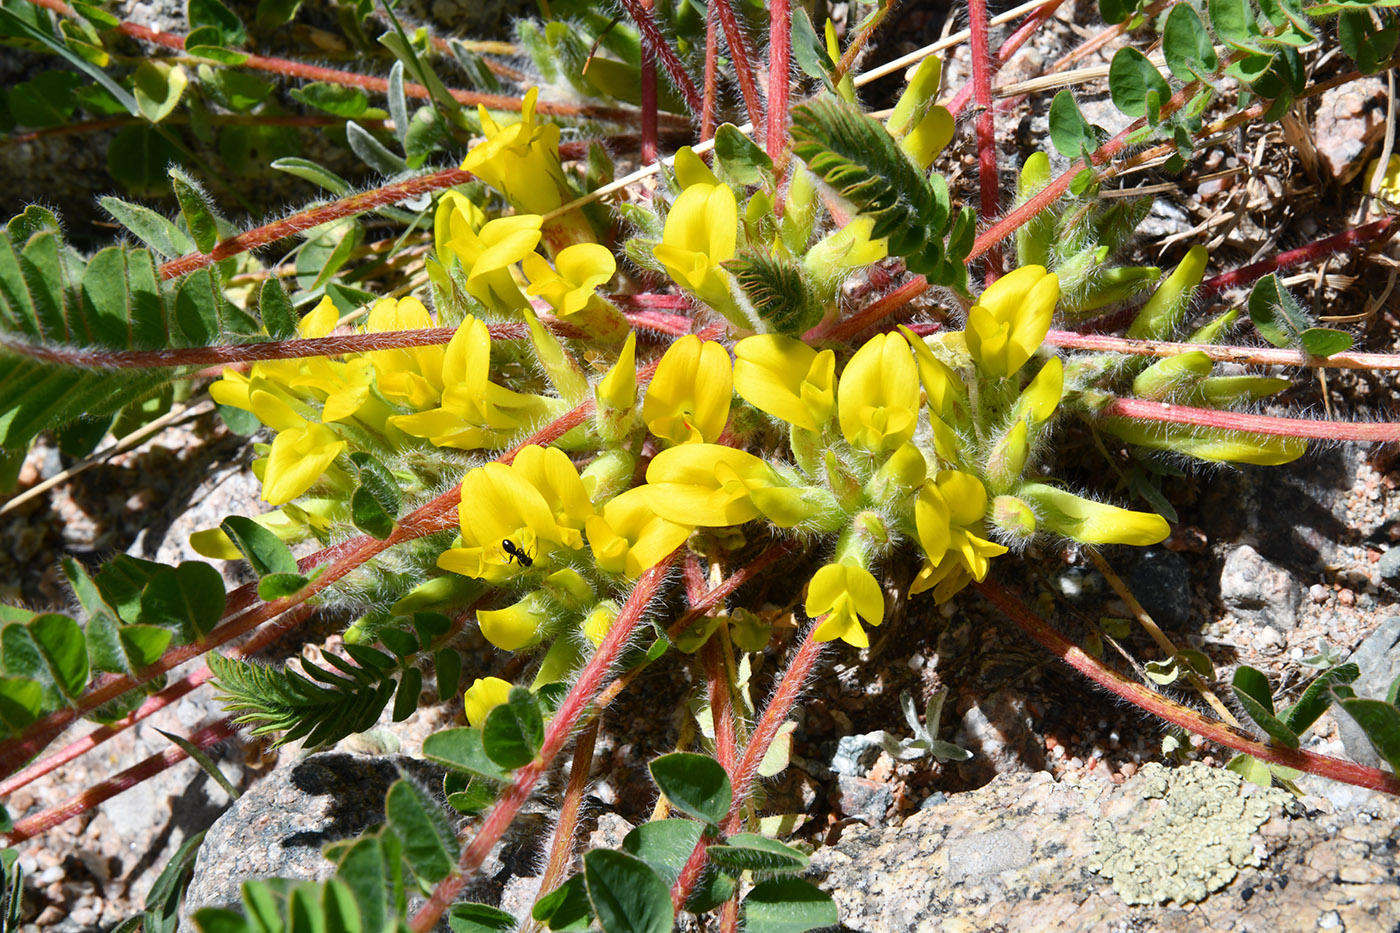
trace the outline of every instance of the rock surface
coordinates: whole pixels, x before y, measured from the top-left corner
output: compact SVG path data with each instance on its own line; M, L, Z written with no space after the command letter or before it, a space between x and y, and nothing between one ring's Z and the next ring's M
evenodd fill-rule
M1384 699L1391 685L1400 674L1400 614L1388 618L1358 647L1349 660L1357 664L1361 673L1352 686L1359 697ZM1371 767L1384 767L1382 760L1352 717L1340 712L1335 713L1341 738L1348 758Z
M1296 625L1300 591L1297 583L1289 571L1264 558L1254 547L1244 544L1230 551L1221 574L1220 587L1221 596L1226 608L1238 615L1254 618L1278 630L1288 631Z
M986 931L1270 931L1276 933L1310 930L1389 931L1400 921L1400 889L1394 843L1400 803L1369 794L1344 811L1319 798L1305 798L1299 807L1281 793L1243 785L1235 775L1194 764L1170 771L1151 764L1120 787L1094 781L1057 783L1047 774L1005 774L976 791L948 796L946 801L919 811L898 828L847 827L839 843L814 854L808 876L836 898L845 931L878 933ZM1139 870L1111 880L1093 870L1135 847L1144 861L1189 863L1200 887L1176 883L1185 873L1172 871L1173 885L1154 888L1155 895L1173 898L1160 904L1134 881L1145 875ZM1155 902L1133 906L1128 900Z

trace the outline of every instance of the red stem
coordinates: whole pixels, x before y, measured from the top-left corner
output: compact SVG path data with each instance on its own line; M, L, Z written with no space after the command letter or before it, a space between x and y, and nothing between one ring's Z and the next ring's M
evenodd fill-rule
M1118 696L1149 713L1222 745L1266 761L1358 786L1400 796L1400 778L1377 769L1310 752L1262 743L1253 737L1205 717L1193 709L1174 702L1140 683L1127 679L1084 652L1057 631L1001 584L989 580L973 586L1024 632L1077 671Z
M178 746L173 745L162 752L148 758L110 778L83 790L80 794L60 804L17 822L8 836L11 845L27 840L83 812L160 773L188 757L186 751ZM229 719L225 718L190 735L187 739L199 749L204 749L233 735L235 730Z
M1163 358L1186 352L1200 352L1217 361L1251 365L1296 366L1319 369L1328 368L1386 371L1400 370L1400 354L1360 353L1340 353L1327 357L1303 358L1297 350L1268 347L1240 347L1142 340L1104 335L1051 330L1044 341L1048 345L1068 349L1113 352L1133 355ZM921 333L926 327L913 326L914 333Z
M371 190L299 212L284 219L249 230L221 242L208 254L192 253L166 263L159 269L163 278L171 279L208 266L216 262L249 250L253 250L327 222L351 216L425 193L451 187L471 180L474 176L460 169L448 169Z
M657 89L656 57L651 44L643 43L640 73L641 136L640 155L642 163L648 164L657 160L657 113L658 109ZM642 6L649 15L654 6L654 0L641 0Z
M717 97L718 21L718 12L715 4L710 2L707 6L706 31L706 48L703 79L703 106L701 114L700 141L706 141L713 137L715 129L715 112Z
M389 84L386 79L312 65L292 60L249 54L240 67L293 77L359 88L378 93L387 93ZM634 124L636 111L620 108L568 105L539 100L537 107L538 113L559 116L589 116L627 124ZM520 112L524 103L521 98L448 88L448 93L460 104L471 106L483 105L489 109ZM179 51L185 51L185 39L181 36L152 29L132 22L122 21L112 28L124 35ZM63 16L73 17L75 13L61 0L32 0L35 4ZM406 82L403 88L406 96L424 100L431 99L431 92L422 85Z
M757 769L808 681L825 643L816 641L813 637L817 625L810 625L796 654L786 670L779 677L776 690L766 707L743 754L731 773L733 796L731 807L721 829L725 836L740 830L743 811L752 792L757 776ZM672 890L673 903L685 903L703 871L708 841L702 836L682 870Z
M1394 235L1397 221L1397 216L1389 216L1382 219L1320 240L1214 277L1203 282L1200 288L1206 294L1217 293L1231 287L1246 285L1274 271L1310 262L1361 244L1383 241Z
M1133 398L1117 398L1096 413L1105 417L1125 417L1140 421L1155 421L1266 435L1344 441L1391 443L1400 441L1400 423L1354 423L1278 417L1198 408Z
M1001 68L1055 12L1065 0L1047 0L1049 1L1031 12L1017 29L999 47L992 65L990 78L995 76ZM972 98L974 90L974 81L968 81L953 97L947 108L956 117Z
M356 537L299 560L298 567L302 573L323 565L323 572L306 587L291 596L264 604L234 619L235 608L227 609L224 621L205 639L167 652L159 661L133 675L107 675L93 683L74 706L52 712L26 728L23 734L0 743L0 776L9 775L36 754L72 721L137 686L248 631L307 600L392 546L452 527L456 521L455 511L460 500L460 485L402 518L390 537L381 541L368 536ZM520 449L530 444L548 444L582 423L593 414L594 404L591 399L561 416L497 459L510 464ZM251 603L256 584L249 584L230 595L230 605ZM654 371L654 364L643 372Z
M650 9L643 5L642 0L621 0L621 4L638 29L644 49L649 49L667 72L673 86L683 97L692 114L697 116L703 111L703 101L684 67L657 25Z
M715 5L719 20L723 30L749 119L755 129L764 125L762 104L760 99L753 66L746 39L729 0L711 0Z
M204 666L148 698L140 707L117 721L98 727L58 752L0 782L0 798L7 797L15 791L60 766L82 755L184 696L213 677L208 666ZM284 634L299 625L315 610L315 606L304 604L285 615L275 623L257 632L246 642L230 651L229 657L248 657L262 650Z
M428 901L413 917L410 927L416 933L423 933L434 928L442 915L455 900L470 875L477 870L530 796L541 775L563 748L611 672L617 659L630 640L676 557L674 553L641 576L609 631L550 721L539 752L533 761L516 770L513 781L487 816L478 832L463 852L453 873L436 887Z
M777 163L787 143L788 100L791 77L791 19L789 0L770 0L769 65L769 77L766 114L767 118L766 152Z
M995 66L992 61L988 42L986 0L969 0L969 21L974 97L980 109L976 124L979 164L981 220L990 220L1000 213L999 182L996 153L995 123L991 92L991 77ZM1001 275L1003 267L1000 250L993 245L987 251L984 281L989 286Z

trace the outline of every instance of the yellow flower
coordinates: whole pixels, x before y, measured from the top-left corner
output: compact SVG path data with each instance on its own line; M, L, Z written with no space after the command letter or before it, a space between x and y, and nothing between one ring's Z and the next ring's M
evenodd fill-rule
M836 288L849 272L886 258L888 238L871 239L875 219L868 217L856 217L844 226L827 235L806 251L802 261L804 270L819 286L819 290L824 297L833 297Z
M556 549L579 549L582 545L582 529L593 510L577 472L563 451L531 445L522 450L513 464L490 463L468 472L462 483L459 508L460 544L440 554L437 563L443 569L497 584L518 574L548 568Z
M462 235L462 231L473 232L480 229L486 222L485 214L476 204L458 191L449 189L443 193L438 202L434 217L434 245L438 261L449 265L454 255L449 246L451 240Z
M1000 278L979 297L977 304L969 311L965 336L968 350L983 373L991 377L1007 377L1017 372L1037 350L1048 332L1060 292L1058 278L1040 266L1024 266Z
M777 335L761 335L742 339L735 347L734 386L739 395L759 409L794 426L817 432L835 414L835 358L832 350L817 351L798 339Z
M443 386L443 361L447 351L441 344L392 350L374 351L367 354L375 369L377 388L389 399L417 410L433 408L439 403ZM367 334L432 328L435 324L425 306L416 298L406 297L399 299L385 298L376 302L369 313L365 328Z
M987 505L987 494L981 482L972 475L957 470L943 470L921 489L915 507L917 537L929 562L910 592L916 593L945 582L950 584L934 594L940 603L971 579L982 581L988 572L990 558L1006 553L1006 547L987 540L972 530L980 532Z
M561 129L555 124L537 122L535 113L539 88L530 88L524 99L520 121L504 127L496 123L484 106L479 106L479 118L487 140L472 149L460 167L474 174L487 184L506 195L518 209L542 215L562 205L559 182L562 177L558 149Z
M733 372L728 350L714 341L702 341L696 335L687 335L675 341L663 356L646 393L642 413L643 420L653 435L680 444L717 441L728 419L733 389Z
M636 332L630 332L615 363L595 387L595 398L599 410L613 416L624 415L635 407L637 383L636 374Z
M540 240L541 217L536 214L523 214L493 219L474 232L468 224L452 224L453 236L447 246L458 259L467 273L466 291L488 307L499 310L520 309L528 304L513 277L511 267L531 254Z
M736 197L726 185L700 183L686 188L672 206L665 223L662 242L652 250L672 279L708 304L726 307L731 303L728 275L720 265L735 257L738 215Z
M1160 543L1170 535L1170 524L1156 513L1137 512L1089 500L1060 489L1042 484L1027 484L1016 490L1016 497L1028 503L1035 510L1041 525L1082 543L1091 544L1120 544L1144 546Z
M465 694L464 699L465 713L470 726L476 728L483 726L487 717L491 710L507 701L512 684L500 678L494 677L476 678Z
M308 490L343 451L348 447L332 430L324 425L308 422L301 427L280 431L272 443L264 474L263 499L273 505L286 504Z
M682 146L676 153L673 164L676 180L683 190L699 184L716 186L722 183L698 154L690 146Z
M946 419L952 414L955 407L966 400L966 387L956 372L937 357L925 341L901 324L898 328L913 348L919 377L927 398L931 414L941 419Z
M758 517L760 512L750 496L753 489L781 485L779 478L765 461L744 451L714 444L686 444L663 451L652 460L647 472L647 484L641 487L646 503L655 514L678 524L702 527L719 527L741 524Z
M1393 203L1400 203L1400 155L1392 155L1382 172L1379 159L1374 159L1368 167L1365 177L1371 185L1375 185L1379 174L1379 185L1375 193Z
M629 579L634 579L659 562L686 541L693 528L662 518L650 508L645 487L638 487L613 498L603 505L600 513L587 519L586 531L596 564L603 572L623 574Z
M598 243L581 243L566 247L557 254L553 268L539 253L531 253L523 259L522 268L530 283L526 293L544 297L558 316L565 318L583 309L595 296L596 288L610 280L616 271L616 262L611 251Z
M919 376L908 342L896 332L874 336L856 352L842 373L837 396L840 427L847 442L874 453L894 449L911 439L917 426L919 411Z
M436 446L474 449L504 446L520 431L549 415L557 405L557 400L515 392L490 381L490 335L484 323L468 315L447 346L442 363L442 379L445 386L439 407L408 415L392 416L388 423L412 436L426 437Z
M815 641L842 640L858 648L868 647L869 639L860 623L862 619L871 626L879 626L883 620L884 598L878 582L866 569L852 564L840 563L823 566L811 579L804 609L809 617L825 616L812 635Z
M535 643L549 620L544 601L537 592L532 592L514 604L498 610L478 610L477 619L483 637L495 647L508 651L517 651Z

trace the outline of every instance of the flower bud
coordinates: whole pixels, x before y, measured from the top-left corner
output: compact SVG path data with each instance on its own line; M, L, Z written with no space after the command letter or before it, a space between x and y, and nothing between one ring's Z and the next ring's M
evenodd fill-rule
M1190 351L1160 360L1147 368L1134 379L1133 392L1136 397L1153 400L1165 400L1184 394L1209 374L1214 363L1204 351Z
M1001 495L992 500L991 523L996 528L1015 539L1025 541L1033 537L1037 528L1037 522L1033 511L1027 504L1013 496Z

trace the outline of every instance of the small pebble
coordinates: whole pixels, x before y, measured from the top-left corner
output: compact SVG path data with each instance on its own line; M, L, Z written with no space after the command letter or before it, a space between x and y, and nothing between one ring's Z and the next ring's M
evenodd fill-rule
M1348 608L1354 606L1356 602L1356 597L1354 592L1349 589L1342 589L1337 594L1337 600L1340 605Z
M1325 586L1321 584L1314 584L1309 588L1308 595L1312 602L1318 604L1323 604L1328 600L1330 593L1329 589Z
M36 880L39 885L49 885L62 880L66 874L60 865L54 865L47 868L40 874Z

